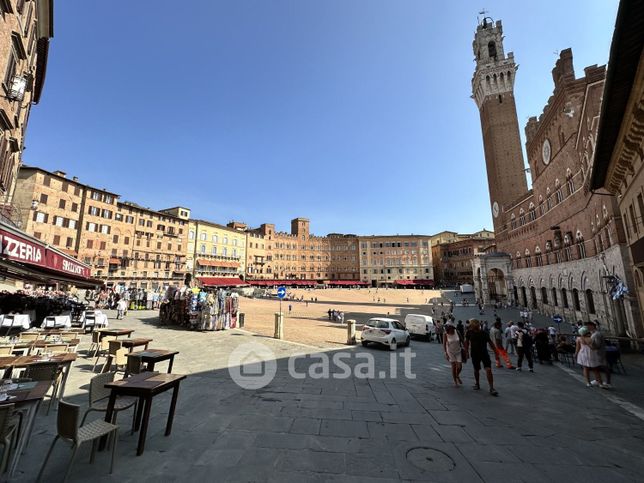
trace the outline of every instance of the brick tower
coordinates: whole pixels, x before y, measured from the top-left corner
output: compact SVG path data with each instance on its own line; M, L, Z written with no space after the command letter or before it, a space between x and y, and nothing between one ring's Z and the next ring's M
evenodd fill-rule
M489 191L495 231L498 233L503 224L503 213L511 204L527 193L527 185L513 90L514 79L517 66L514 61L513 53L504 54L501 20L494 23L489 17L483 19L478 26L473 44L476 66L472 81L473 97L479 109L482 129Z

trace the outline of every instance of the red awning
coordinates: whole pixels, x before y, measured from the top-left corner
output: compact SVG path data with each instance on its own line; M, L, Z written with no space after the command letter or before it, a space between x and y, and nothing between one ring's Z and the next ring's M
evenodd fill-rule
M358 280L331 280L325 283L328 285L345 286L364 286L369 285L369 283Z
M219 278L213 277L197 277L201 284L205 286L218 286L222 287L227 286L232 286L236 287L241 286L247 286L248 284L242 280L237 277L223 277Z
M20 272L26 275L31 270L35 276L39 274L48 274L49 280L54 281L58 280L67 283L74 281L91 285L102 282L91 278L90 267L71 256L51 246L44 244L39 240L5 223L0 222L0 259L4 260L6 269L11 269L11 264L14 264L14 270L16 274Z
M209 266L229 268L239 268L239 262L231 261L227 261L207 259L197 259L197 263L202 266Z
M298 280L292 279L294 280L249 280L246 282L252 286L265 287L269 287L282 285L287 286L314 286L318 284L318 282L314 280Z

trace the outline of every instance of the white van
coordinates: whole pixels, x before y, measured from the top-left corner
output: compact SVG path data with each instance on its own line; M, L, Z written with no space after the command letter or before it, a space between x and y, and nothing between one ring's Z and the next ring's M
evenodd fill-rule
M435 334L435 327L431 316L419 314L407 314L404 320L404 324L411 335L426 337L428 341L431 341Z

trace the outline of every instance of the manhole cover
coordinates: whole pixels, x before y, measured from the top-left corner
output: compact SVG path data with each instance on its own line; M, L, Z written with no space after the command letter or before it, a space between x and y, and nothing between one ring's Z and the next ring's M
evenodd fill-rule
M407 461L416 467L422 470L437 471L452 471L455 467L455 462L450 456L443 452L438 450L426 447L417 447L409 450L406 455Z

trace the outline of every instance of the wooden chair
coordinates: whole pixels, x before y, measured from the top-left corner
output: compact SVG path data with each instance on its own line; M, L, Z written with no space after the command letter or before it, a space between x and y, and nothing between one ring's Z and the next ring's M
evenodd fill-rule
M110 474L112 474L115 460L117 440L118 440L118 426L99 419L79 427L78 423L80 406L68 403L60 400L57 419L57 433L50 447L39 473L36 482L42 481L43 474L47 463L55 445L59 438L72 442L72 455L67 468L63 481L67 481L71 471L72 465L78 449L83 443L92 441L92 449L90 457L90 464L94 461L97 445L100 439L104 436L111 436L112 452L110 470Z
M117 371L121 370L125 372L126 368L127 362L129 358L126 356L129 352L127 348L122 347L122 341L116 340L111 340L107 343L109 344L108 355L113 357L111 362Z
M126 372L126 376L134 374L139 374L145 370L143 363L139 357L127 357Z
M38 351L39 354L43 354L49 352L53 354L58 354L67 352L68 345L66 344L57 344L51 343L53 344L48 344L43 347L39 348Z

